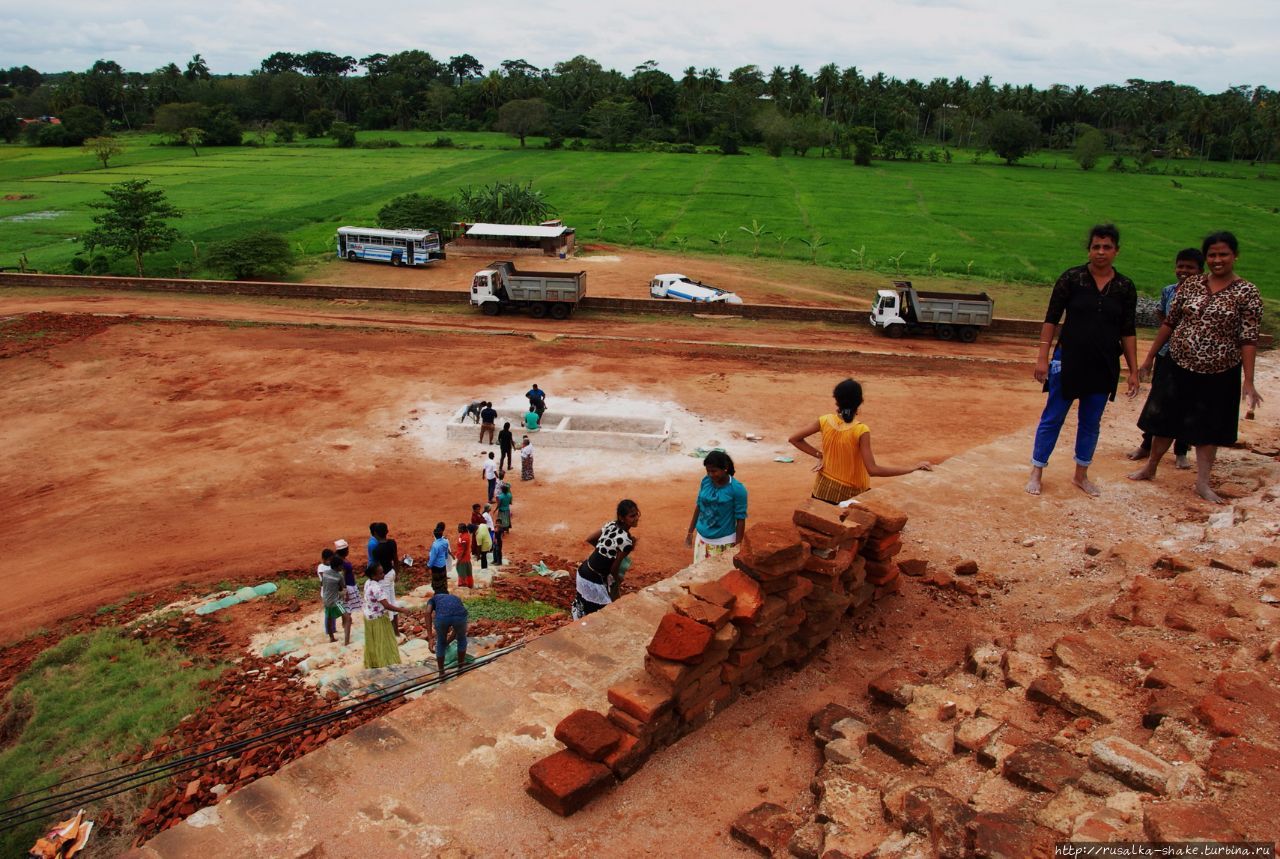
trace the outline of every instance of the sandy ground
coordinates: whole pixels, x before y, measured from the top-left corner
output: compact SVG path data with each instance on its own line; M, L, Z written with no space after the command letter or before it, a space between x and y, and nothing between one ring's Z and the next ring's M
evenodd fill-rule
M461 316L446 329L376 330L363 318L342 329L106 319L83 332L69 322L70 335L34 338L0 365L0 409L19 418L0 425L0 483L10 501L0 518L7 534L25 535L24 562L46 574L17 579L0 613L0 641L12 640L63 617L172 582L260 581L279 571L311 567L321 547L340 535L360 546L371 520L388 521L405 552L421 555L435 521L460 521L483 490L478 469L483 450L445 443L439 417L473 399L515 400L537 380L557 403L575 399L594 408L637 408L676 417L685 450L719 441L738 458L754 504L767 506L803 493L811 477L806 463L773 463L791 430L828 408L830 385L850 373L867 382L865 414L883 461L941 460L1034 419L1041 403L1024 365L1004 360L948 361L928 355L944 345L927 339L906 344L920 354L803 352L659 342L653 325L613 322L610 336L640 336L633 340L490 336ZM539 450L535 483L517 482L512 552L580 555L582 538L607 518L619 497L633 496L644 510L636 572L673 572L687 561L682 540L702 466L682 452L658 458L547 449ZM23 312L35 306L162 313L174 307L195 318L206 305L218 305L228 319L276 321L279 307L257 303L133 299L123 296L60 299L16 296L0 299L0 313ZM795 328L752 325L753 337L784 348L798 344ZM723 334L709 321L689 329L710 340ZM741 439L751 432L765 437L756 445Z

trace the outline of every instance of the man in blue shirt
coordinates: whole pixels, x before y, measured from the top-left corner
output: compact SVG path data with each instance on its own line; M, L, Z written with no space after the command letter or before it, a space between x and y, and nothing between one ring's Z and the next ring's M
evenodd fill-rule
M439 593L447 590L447 562L453 555L448 538L444 536L445 526L444 522L438 522L434 530L434 539L429 551L428 564L431 572L432 586L433 591Z
M532 388L525 394L530 404L530 410L538 414L539 422L546 408L545 393L536 383L532 385Z
M1186 248L1177 254L1175 265L1176 282L1162 288L1158 314L1161 324L1165 320L1178 287L1189 277L1204 273L1204 256L1197 248ZM1167 342L1158 353L1152 375L1152 387L1148 397L1155 391L1156 386L1168 381L1170 370L1169 346ZM1176 468L1189 469L1193 466L1188 456L1190 445L1181 439L1175 439L1174 451ZM1151 435L1144 432L1140 446L1127 454L1127 458L1135 461L1147 459L1150 453Z
M448 593L446 589L437 589L432 597L427 600L426 623L429 642L435 649L439 678L443 679L445 671L444 666L448 643L451 638L457 643L457 672L461 672L466 657L468 612L460 597Z

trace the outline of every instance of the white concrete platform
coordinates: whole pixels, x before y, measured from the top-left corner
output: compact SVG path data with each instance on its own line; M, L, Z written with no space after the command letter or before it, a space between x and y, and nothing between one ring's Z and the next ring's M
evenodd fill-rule
M523 414L513 415L500 412L496 422L498 429L506 422L511 423L518 449L520 437L527 434L535 447L590 448L666 453L670 450L672 439L672 420L664 417L638 417L588 413L571 413L549 410L543 413L540 430L531 433L524 429ZM452 441L476 441L481 427L466 415L465 405L452 415L446 426L446 438Z

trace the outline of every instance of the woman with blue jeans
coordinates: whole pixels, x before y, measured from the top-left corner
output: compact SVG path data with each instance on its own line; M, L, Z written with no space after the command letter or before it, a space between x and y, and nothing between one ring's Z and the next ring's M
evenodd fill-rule
M447 588L438 590L428 599L426 609L426 622L429 644L435 648L439 679L443 679L448 644L451 639L457 643L457 672L460 673L464 665L467 648L467 628L469 616L465 605L460 598L447 592Z
M1048 397L1035 436L1030 475L1025 491L1039 496L1043 473L1073 402L1078 401L1074 484L1091 497L1101 493L1087 475L1099 437L1101 419L1107 402L1115 398L1119 374L1119 357L1123 354L1129 370L1126 395L1132 399L1139 391L1136 351L1136 289L1132 281L1115 270L1113 263L1119 249L1119 232L1113 224L1093 226L1087 242L1089 263L1066 270L1055 284L1042 329L1035 379L1043 384Z

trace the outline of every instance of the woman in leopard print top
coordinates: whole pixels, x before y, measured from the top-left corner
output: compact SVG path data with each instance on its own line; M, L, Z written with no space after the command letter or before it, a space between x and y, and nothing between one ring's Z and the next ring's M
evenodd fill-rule
M1218 447L1236 442L1241 396L1252 410L1263 400L1254 386L1254 367L1263 306L1257 287L1234 273L1239 244L1235 236L1227 231L1208 235L1202 247L1210 273L1188 278L1179 289L1141 370L1149 372L1159 349L1168 341L1172 363L1172 384L1159 396L1153 391L1138 422L1140 427L1154 436L1147 464L1129 477L1137 481L1154 478L1160 460L1175 436L1196 445L1198 471L1196 492L1212 503L1223 503L1208 482Z

